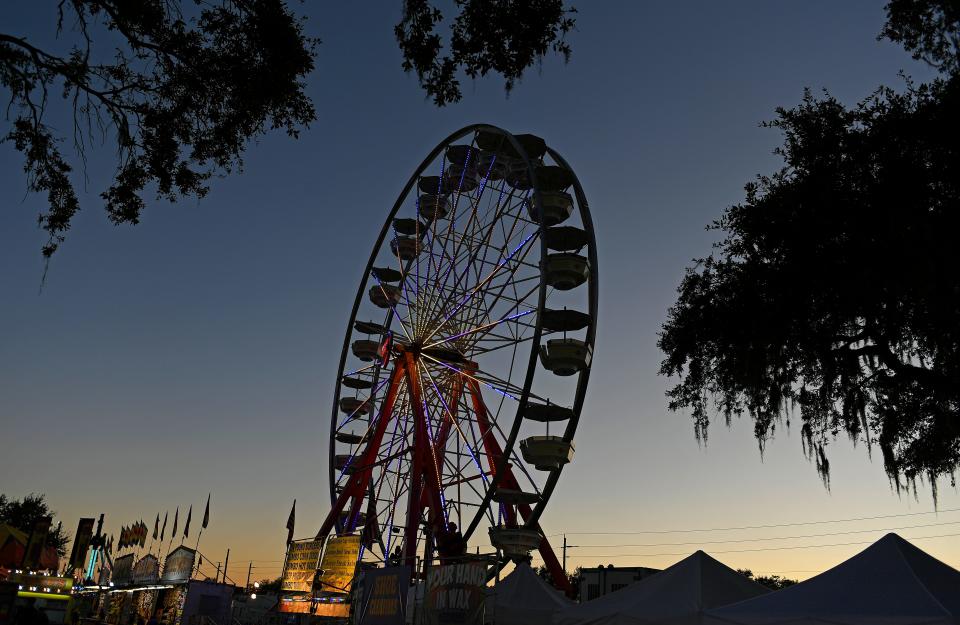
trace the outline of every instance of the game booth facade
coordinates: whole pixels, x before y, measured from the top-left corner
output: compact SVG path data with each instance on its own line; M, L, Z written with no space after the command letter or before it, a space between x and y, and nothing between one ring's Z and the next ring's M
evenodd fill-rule
M128 554L115 559L108 584L84 588L77 593L84 603L83 613L93 620L104 621L111 625L133 625L141 619L145 622L155 615L162 625L185 625L198 621L200 617L207 617L217 622L229 622L234 586L207 580L192 579L197 555L195 550L181 545L168 554L161 569L158 558L150 553L135 561L135 554Z

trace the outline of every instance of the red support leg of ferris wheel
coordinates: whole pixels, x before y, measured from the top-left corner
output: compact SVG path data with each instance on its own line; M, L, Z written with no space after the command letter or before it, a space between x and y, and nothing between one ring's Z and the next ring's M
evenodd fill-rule
M475 378L469 378L468 385L475 410L491 472L495 471L496 461L503 458L503 453L493 433L486 407L481 397L479 385ZM538 549L556 587L571 595L573 590L565 571L556 556L553 550L538 524L534 524L534 528L540 531L541 539ZM504 462L505 472L500 481L502 487L519 490L519 485L513 473L509 462ZM513 506L507 505L503 509L508 524L516 524L516 511ZM520 504L517 508L524 520L528 519L533 511L528 504Z
M362 455L355 459L358 465L331 509L317 534L317 539L326 537L334 527L337 519L345 507L348 501L352 501L346 527L347 532L352 530L358 512L370 482L374 462L391 416L405 367L399 360L395 366L385 400L374 426L374 430Z
M442 486L434 448L429 436L419 373L414 355L408 352L403 354L408 391L414 419L414 438L413 467L411 476L406 525L405 556L404 560L409 567L414 565L417 546L417 531L423 515L422 499L426 499L426 506L429 511L428 521L434 536L446 529L440 490Z

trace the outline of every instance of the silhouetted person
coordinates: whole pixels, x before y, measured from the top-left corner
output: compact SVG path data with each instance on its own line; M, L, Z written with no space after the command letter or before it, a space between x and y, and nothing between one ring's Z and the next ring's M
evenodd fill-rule
M388 564L392 566L398 566L402 563L403 559L403 554L401 546L397 546L392 554L388 557Z
M466 543L455 522L450 522L446 528L439 531L436 538L437 550L442 560L456 559L464 555L466 550Z

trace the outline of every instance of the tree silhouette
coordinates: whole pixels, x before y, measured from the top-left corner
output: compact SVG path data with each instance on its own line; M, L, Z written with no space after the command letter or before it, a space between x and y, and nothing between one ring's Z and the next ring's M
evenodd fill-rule
M61 244L80 205L72 178L76 161L85 162L86 150L96 143L114 143L118 166L112 184L101 193L109 219L116 224L138 224L148 194L171 201L190 196L204 197L212 176L228 174L242 166L242 156L251 139L277 129L294 137L315 119L315 108L305 93L305 77L313 70L318 40L304 35L303 20L292 13L283 0L215 0L193 3L180 0L61 0L57 5L57 43L70 47L66 54L40 47L26 34L0 33L0 87L9 92L7 116L11 129L0 136L22 153L29 191L46 194L48 206L37 218L49 237L41 252L48 259ZM568 58L571 50L562 37L574 27L571 11L555 0L456 0L458 13L451 25L450 55L443 56L444 46L438 29L447 26L441 12L424 0L406 0L396 32L405 71L416 71L424 90L439 106L460 100L459 73L471 78L497 72L504 76L507 90L551 49ZM65 113L48 104L58 93L66 101ZM63 143L68 137L74 150L65 153Z
M575 26L574 9L564 7L562 0L455 0L459 11L451 27L450 56L443 56L444 43L436 28L444 21L443 13L427 0L404 0L403 20L395 28L396 37L404 56L403 69L416 72L420 83L436 105L441 106L461 100L462 95L458 75L461 71L470 79L496 72L504 76L507 93L511 90L527 69L540 60L551 50L569 60L572 50L565 37Z
M567 572L567 577L573 592L570 598L574 600L579 600L580 590L580 585L583 578L582 567L576 567L573 572ZM543 565L539 565L534 572L545 582L551 586L556 588L552 574L547 567ZM557 588L557 590L563 591L564 589Z
M281 587L282 577L278 577L274 579L267 578L259 580L259 586L256 591L263 593L272 592L280 592Z
M29 535L35 523L39 518L47 516L53 517L56 513L49 508L44 495L31 493L20 499L10 499L4 494L0 494L0 522L8 524ZM66 550L70 537L60 524L51 526L45 545L55 547L58 555L62 557L66 554Z
M737 571L749 579L765 587L775 591L797 584L797 580L791 579L777 575L757 576L749 569L737 569Z
M951 56L940 42L956 36L959 14L941 11L946 2L890 2L885 33L900 40L951 71L923 86L908 82L902 94L883 87L851 109L828 95L818 98L808 92L800 106L778 110L776 120L767 124L784 132L783 169L747 185L745 201L729 208L711 227L725 234L712 255L688 269L658 343L666 355L660 373L679 376L679 383L668 392L671 409L692 408L696 436L706 438L710 398L724 418L749 413L760 445L774 435L777 422L798 410L804 446L828 486L827 444L841 432L881 449L886 471L897 489L927 476L936 498L936 477L954 474L960 462L960 247L955 239L960 227L960 89L956 47ZM917 20L898 12L904 7L923 15L952 15L948 24L942 19Z

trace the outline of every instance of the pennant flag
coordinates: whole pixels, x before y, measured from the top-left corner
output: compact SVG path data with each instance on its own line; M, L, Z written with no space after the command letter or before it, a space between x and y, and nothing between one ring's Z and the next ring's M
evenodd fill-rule
M185 524L183 537L186 538L189 536L189 529L192 513L192 503L188 512L188 517Z
M141 548L145 546L148 532L148 529L145 523L141 519L140 524L140 528L139 545Z
M160 535L160 541L162 542L164 538L165 531L167 524L168 516L168 512L165 512L164 520L163 523Z
M202 528L206 528L209 522L210 504L210 495L208 492L208 497L202 522Z
M293 540L295 521L295 510L296 500L294 500L286 526L288 531L287 542L288 547Z
M178 506L175 512L175 517L171 535L171 540L177 534L178 518L178 513L179 509Z
M152 535L152 540L156 540L158 538L159 532L159 512L156 517L154 529Z

